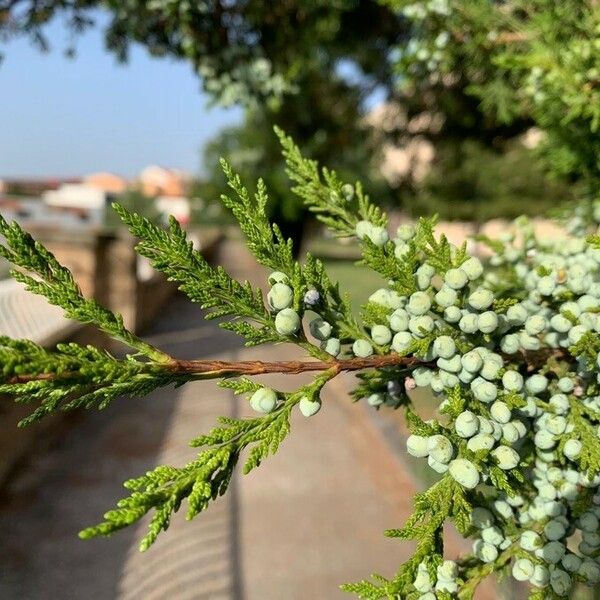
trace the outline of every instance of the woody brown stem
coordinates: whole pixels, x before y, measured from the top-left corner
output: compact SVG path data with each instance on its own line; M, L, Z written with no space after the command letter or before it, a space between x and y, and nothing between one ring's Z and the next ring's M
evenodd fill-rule
M252 376L271 373L288 374L330 370L336 373L362 370L372 368L380 368L392 366L411 366L431 364L415 357L406 357L395 355L373 356L366 358L355 358L344 360L320 361L301 361L297 360L268 362L260 361L243 361L235 362L203 360L176 360L171 368L177 373L193 375L209 375L213 377L224 377L244 375Z
M222 377L253 376L273 373L294 375L309 372L320 372L330 370L334 376L340 373L389 367L414 367L418 366L435 367L435 362L413 357L406 357L395 354L338 360L334 359L330 361L309 360L305 361L299 360L265 362L261 361L185 360L173 359L164 366L171 374L185 376L210 379ZM561 349L546 349L521 354L522 361L529 366L545 364L550 358L563 359L568 357L568 353ZM57 373L25 374L17 375L8 380L7 384L19 384L34 381L65 379L80 376L79 371ZM514 360L515 356L508 355L507 359Z

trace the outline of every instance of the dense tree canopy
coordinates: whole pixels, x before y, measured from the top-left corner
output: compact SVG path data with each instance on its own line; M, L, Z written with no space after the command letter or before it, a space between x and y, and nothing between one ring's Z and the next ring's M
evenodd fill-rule
M26 35L42 48L47 48L51 42L45 34L45 25L55 18L63 18L74 34L95 25L100 16L109 17L105 32L106 48L125 61L132 42L139 42L156 56L171 56L189 61L203 80L205 89L224 104L277 98L297 88L299 76L318 67L326 70L341 58L354 60L361 69L383 82L390 77L390 63L383 59L386 49L402 36L401 17L377 2L350 0L293 0L289 2L271 2L263 0L241 0L229 2L218 0L157 0L150 2L143 0L52 0L41 2L34 0L0 0L0 36Z
M388 0L387 4L412 21L409 43L398 47L396 59L402 86L406 89L438 90L439 97L455 86L462 86L477 104L479 110L462 113L465 120L478 115L500 127L511 127L519 131L523 125L535 124L545 132L544 152L552 170L557 174L586 182L592 195L599 193L600 169L598 128L600 124L600 9L596 0L512 0L504 2L485 0L437 0L416 3L403 0Z

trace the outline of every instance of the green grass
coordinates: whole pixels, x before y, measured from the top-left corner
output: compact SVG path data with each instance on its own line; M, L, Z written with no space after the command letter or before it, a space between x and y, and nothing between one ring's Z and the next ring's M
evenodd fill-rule
M325 265L332 280L339 282L342 293L349 293L351 298L352 306L354 313L358 315L361 305L365 303L373 292L385 285L385 280L369 269L365 267L356 265L353 261L324 258Z

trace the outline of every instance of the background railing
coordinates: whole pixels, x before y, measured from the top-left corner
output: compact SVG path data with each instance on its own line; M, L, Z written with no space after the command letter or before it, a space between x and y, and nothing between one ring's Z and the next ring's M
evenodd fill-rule
M0 335L6 335L12 338L19 339L25 338L30 339L42 345L48 345L62 339L76 328L77 324L64 317L62 309L49 304L45 298L28 292L23 285L12 279L0 280Z

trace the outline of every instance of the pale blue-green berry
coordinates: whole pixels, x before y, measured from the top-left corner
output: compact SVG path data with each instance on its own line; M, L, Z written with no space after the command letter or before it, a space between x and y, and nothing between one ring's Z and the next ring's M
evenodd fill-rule
M428 446L429 456L440 463L447 464L452 458L454 451L452 444L444 435L433 435L428 438Z
M547 484L540 484L538 487L538 495L539 499L545 501L545 502L554 500L556 498L557 492L553 485ZM545 509L545 505L543 505L540 507L544 516L548 516Z
M487 509L483 507L475 507L471 513L470 518L471 522L473 526L479 529L484 529L490 527L494 524L494 518L492 513Z
M447 271L444 278L445 283L451 288L457 290L462 289L468 282L468 278L464 270L458 268L454 268Z
M498 558L499 552L497 548L493 545L488 543L481 540L476 540L473 546L473 552L482 562L487 563L493 562Z
M480 370L483 365L483 360L481 356L478 352L472 350L468 352L461 357L461 362L464 369L472 373L476 373Z
M446 308L453 306L457 301L457 292L453 289L445 285L435 294L435 300L437 304L441 307Z
M523 422L519 420L514 420L509 424L511 424L517 429L520 438L524 437L527 433L527 428Z
M460 381L457 376L453 373L447 371L441 370L438 372L441 381L442 381L444 388L452 388L459 384Z
M388 393L393 395L397 395L401 393L403 388L400 381L396 380L391 380L387 382L387 389Z
M372 226L370 230L366 233L365 237L369 238L373 244L380 247L385 245L388 241L389 237L388 233L384 227L378 226Z
M541 548L536 551L536 555L537 555L545 561L550 564L556 564L561 560L565 553L566 549L564 544L557 541L553 541L548 543Z
M480 381L474 380L471 384L471 388L476 399L486 403L491 403L496 399L498 392L497 387L493 383L486 381Z
M384 325L377 324L379 325L374 325L371 329L371 337L374 342L379 345L385 345L391 342L392 337L392 333L389 328Z
M394 250L394 255L398 261L403 260L405 256L410 250L410 245L407 243L397 239L398 240L394 240L395 247Z
M392 341L392 346L393 350L399 353L403 353L410 347L414 340L414 339L410 333L405 331L400 332L395 334Z
M484 359L482 367L480 371L480 375L484 378L491 381L497 379L503 366L502 359L501 357L495 358L499 355L491 354Z
M529 559L521 558L517 559L513 565L512 572L513 577L518 581L527 581L533 576L534 572L534 565Z
M458 590L458 585L456 581L452 581L443 579L438 579L435 587L436 591L443 592L447 594L455 594Z
M324 341L330 337L332 332L332 326L326 321L321 318L316 318L310 322L309 327L311 334L318 340Z
M437 578L442 579L447 581L451 581L457 578L458 574L458 566L454 561L450 560L444 560L442 564L437 567Z
M366 340L362 339L357 339L353 344L352 349L354 354L359 357L363 358L367 358L373 354L373 348L370 342Z
M303 416L308 417L312 416L318 412L321 408L321 400L317 399L310 398L304 395L300 400L298 405L301 412Z
M437 374L434 374L430 383L431 390L435 393L437 394L441 393L444 389L445 388L444 384L441 379Z
M449 323L456 323L461 319L462 315L462 311L456 306L448 306L444 311L444 319Z
M428 315L423 315L411 318L409 322L409 328L411 332L419 337L423 337L434 330L435 324L432 318Z
M345 183L341 188L341 192L343 196L346 201L350 201L353 199L354 195L354 188L351 184Z
M522 375L518 372L513 370L506 370L502 377L502 381L504 388L508 391L519 392L523 387L524 383L524 379Z
M571 321L561 314L557 314L551 317L550 322L551 327L556 331L560 333L567 333L573 326Z
M417 386L418 387L425 387L430 385L433 374L433 371L427 368L423 367L418 367L413 370L412 375Z
M267 295L267 301L271 309L276 310L281 310L290 307L293 302L293 290L287 285L283 283L275 283Z
M561 415L553 414L555 415L548 415L545 424L545 429L551 433L555 435L560 435L564 433L567 426L567 422L565 418Z
M529 580L532 585L542 588L547 586L550 580L550 572L545 566L537 564L539 565L535 565L533 574Z
M520 346L525 350L534 351L541 349L541 342L537 337L531 336L524 331L521 331L518 336Z
M543 295L548 296L552 295L556 288L556 283L553 277L549 276L544 276L538 281L537 286L537 290Z
M518 453L514 449L504 445L500 445L491 452L491 453L497 461L501 470L509 470L515 468L519 464L520 458Z
M356 235L359 239L364 239L371 231L373 227L372 223L366 220L362 220L357 223L355 227L355 231Z
M483 266L480 260L476 257L471 257L460 266L460 268L467 276L469 280L473 281L479 278L483 273Z
M569 330L568 335L568 340L572 343L570 344L575 344L580 341L580 340L587 331L587 328L582 325L576 325Z
M516 353L519 349L520 345L518 336L515 334L510 334L505 336L501 340L500 345L501 351L507 354L512 354Z
M545 430L540 430L535 433L534 439L534 443L536 447L542 450L548 450L552 448L556 445L556 440L553 434Z
M512 444L518 441L521 436L516 426L512 423L507 423L502 426L502 438L508 442Z
M563 452L566 457L572 460L578 458L581 453L582 448L582 444L579 440L573 439L568 439L563 448Z
M491 422L493 430L492 435L496 441L500 441L503 435L502 428L500 424L494 420L491 421Z
M548 379L543 375L538 374L534 374L527 379L525 385L527 390L532 394L538 394L546 390L548 383Z
M556 501L549 501L545 502L543 506L546 516L551 517L561 517L562 519L562 514L563 506L560 502Z
M375 406L373 407L379 406L384 403L385 399L384 395L380 393L372 393L367 399L367 403L371 406Z
M445 371L452 373L458 373L462 370L462 366L461 361L459 355L454 355L451 359L439 358L436 363L439 368Z
M428 459L428 464L432 469L438 473L442 474L448 471L448 464L438 461L431 456L429 456Z
M479 484L480 478L479 472L473 463L466 459L459 458L450 462L449 467L449 472L453 479L459 483L459 484L468 489L474 489Z
M254 392L250 399L250 406L257 412L265 414L272 412L275 408L277 404L277 395L271 388L261 388Z
M417 269L416 273L417 279L417 283L418 287L422 290L426 289L430 286L432 278L435 274L435 268L428 264L424 263Z
M578 524L580 528L584 531L593 532L597 531L600 525L599 518L591 512L584 512L579 518Z
M310 306L316 306L320 301L320 294L316 289L312 288L312 289L307 290L304 296L303 300L305 305Z
M268 282L270 285L274 285L277 283L288 283L289 279L288 279L287 275L282 272L278 271L275 271L270 274L268 278Z
M322 350L335 357L339 355L341 351L341 344L339 339L335 338L330 338L321 342L320 346Z
M406 310L402 309L396 309L389 318L390 328L395 332L406 331L408 328L409 320L410 318Z
M568 397L565 394L561 393L559 394L555 394L550 398L549 402L553 409L555 413L560 415L568 413L570 409L570 405Z
M520 537L519 543L521 548L528 551L532 552L541 547L543 544L541 536L536 532L531 530L527 530L522 533Z
M380 288L374 292L369 296L368 301L393 309L401 308L403 303L402 297L398 295L398 293L392 290L385 288Z
M406 443L407 447L407 452L412 456L421 458L429 455L429 442L427 437L415 435L410 435L407 439Z
M582 563L578 570L578 574L586 580L588 584L594 584L600 582L600 566L594 560L586 559Z
M490 290L483 288L478 288L469 296L468 301L469 305L473 308L477 310L484 310L490 307L493 303L494 299L494 295Z
M474 333L478 330L479 326L478 315L470 313L465 313L462 317L459 322L459 328L465 333Z
M490 408L490 413L492 417L496 421L501 424L505 424L509 422L511 418L511 410L505 402L501 401L495 401Z
M521 304L517 304L512 306L507 309L506 316L510 324L515 325L520 325L524 323L528 316L528 312L526 308Z
M424 564L423 568L419 568L416 575L413 585L417 591L426 593L432 589L432 584L427 570Z
M561 313L572 313L576 317L580 316L581 310L579 306L576 302L564 302L560 307Z
M490 333L496 330L499 324L498 315L492 311L487 311L478 315L478 329L483 333Z
M487 433L478 433L478 434L469 439L467 445L468 449L473 452L477 452L483 450L491 450L495 444L495 439L491 434Z
M460 381L467 384L472 382L473 380L476 376L476 374L470 372L464 369L464 366L459 373L457 375Z
M286 308L277 313L275 320L275 328L279 334L286 336L295 334L300 329L301 321L297 312L290 308Z
M560 596L564 596L568 594L571 589L572 583L571 577L564 571L556 569L550 572L550 584L553 590L556 594Z
M454 340L451 336L444 335L435 339L433 343L433 350L436 355L441 358L445 359L449 359L455 355L456 351L456 345ZM460 363L460 356L459 361Z
M412 225L406 224L401 224L397 229L397 237L404 241L410 241L414 237L415 233L415 229Z
M566 532L566 528L563 523L557 520L550 520L544 527L544 535L548 541L556 541L561 539L565 536Z
M497 526L491 526L486 528L482 529L481 534L481 539L486 542L495 545L493 546L498 546L504 541L504 537L501 531Z
M458 415L455 422L455 430L458 435L463 438L470 438L479 432L479 421L476 415L470 411L466 410Z
M573 572L577 572L580 567L582 563L582 559L578 556L571 553L566 553L561 560L562 566L568 571Z
M547 321L543 316L539 315L532 315L527 318L524 326L526 332L530 335L534 336L539 334L547 328Z
M406 309L411 315L416 316L424 315L430 310L431 306L431 300L429 296L426 292L419 291L414 293L410 296L407 304Z

